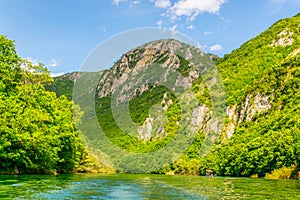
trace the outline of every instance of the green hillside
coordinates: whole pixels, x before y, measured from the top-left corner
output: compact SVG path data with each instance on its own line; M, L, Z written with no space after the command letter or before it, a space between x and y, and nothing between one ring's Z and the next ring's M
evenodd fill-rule
M299 123L300 73L299 69L300 43L300 13L294 17L281 20L256 37L250 40L234 51L220 59L215 59L213 55L202 56L204 65L198 67L193 65L193 59L189 59L180 53L176 55L179 63L173 63L177 71L188 78L193 70L200 72L207 63L207 59L215 61L222 78L226 91L226 104L227 116L219 140L214 141L217 145L204 159L200 156L208 144L202 145L206 135L215 134L202 127L209 127L211 116L208 111L203 118L207 119L198 130L194 140L184 154L177 161L154 173L187 174L205 174L205 169L213 169L218 175L245 176L257 175L262 177L276 169L287 167L290 174L287 178L298 178L298 170L300 163L300 138ZM115 82L119 81L126 70L135 68L138 62L146 58L140 56L145 50L146 44L124 55L123 60L130 60L128 69L122 68L124 61L118 61L113 68L99 75L99 82L96 94L96 112L98 121L106 135L115 145L131 152L144 153L162 149L175 137L178 130L186 128L179 126L181 108L176 94L166 88L153 85L139 94L130 98L129 108L131 117L138 126L142 126L146 123L153 105L165 106L165 102L171 101L166 110L166 122L163 126L164 134L160 135L156 133L145 139L129 135L119 128L114 119L111 109L111 93ZM212 109L209 90L202 77L192 80L192 88L197 98L197 106L208 110ZM71 86L72 74L56 79L59 86L52 86L52 90L59 94L71 94L65 85ZM161 64L167 62L171 55L162 51L153 55L154 62ZM93 133L93 126L86 124L85 128ZM154 131L158 130L157 124L151 123ZM162 41L164 45L172 43L172 40ZM88 114L90 118L96 117ZM189 46L183 45L186 49ZM122 169L126 172L126 167Z
M260 92L269 94L273 94L272 109L266 113L255 116L254 121L242 122L236 127L234 135L227 141L221 144L207 157L203 159L202 174L206 168L213 168L219 175L242 176L249 176L255 174L262 176L284 166L289 167L293 165L296 166L300 164L300 106L299 102L300 98L300 87L299 83L300 79L299 54L292 58L288 59L283 63L276 66L263 75L260 82L252 86L252 92Z
M250 92L252 84L256 81L260 81L263 75L276 66L281 63L283 63L290 54L299 48L300 42L300 31L299 27L300 21L299 13L296 17L281 20L277 22L268 29L256 37L241 45L241 47L231 52L231 54L226 55L217 62L218 68L223 77L223 81L226 88L227 100L228 105L240 104L245 98L246 94ZM268 83L265 83L266 87L269 87ZM282 41L282 45L278 44Z
M269 96L271 108L268 111L255 115L251 121L243 121L236 126L234 135L227 141L221 144L218 148L202 161L206 164L202 167L202 173L208 166L215 169L217 173L221 175L240 176L248 176L254 174L261 176L283 166L289 167L292 165L299 166L300 162L300 106L299 102L300 94L300 59L300 17L299 13L296 17L281 20L260 35L244 44L238 49L218 61L218 68L223 76L223 80L226 87L227 99L228 105L237 105L238 109L241 109L241 104L249 94L257 94ZM280 45L278 41L282 42Z

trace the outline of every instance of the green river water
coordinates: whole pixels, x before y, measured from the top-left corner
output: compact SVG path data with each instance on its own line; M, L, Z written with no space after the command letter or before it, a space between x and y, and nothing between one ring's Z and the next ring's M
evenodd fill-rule
M208 178L197 176L177 176L155 175L140 175L124 174L104 175L80 174L77 175L46 176L42 175L0 176L0 199L185 199L279 199L300 199L300 181L288 180L273 180L242 178L228 178L222 177Z

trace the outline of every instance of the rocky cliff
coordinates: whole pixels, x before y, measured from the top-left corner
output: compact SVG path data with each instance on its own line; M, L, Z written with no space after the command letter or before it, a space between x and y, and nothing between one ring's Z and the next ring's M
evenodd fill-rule
M165 128L165 114L168 110L170 106L174 105L174 95L178 94L178 88L180 87L186 90L196 84L195 83L210 67L214 65L213 61L216 57L212 55L206 55L199 49L179 41L178 40L160 40L151 42L130 51L121 56L120 60L115 63L112 68L104 72L102 77L99 82L97 89L97 97L100 99L113 96L117 94L119 103L127 99L132 102L138 101L142 102L145 95L156 90L160 93L160 97L156 96L155 99L156 109L146 110L154 105L139 105L132 107L132 111L136 113L137 111L147 113L147 116L137 119L138 125L138 138L144 141L164 136L168 134ZM208 131L220 131L217 126L219 122L210 120L209 114L211 109L207 106L199 104L193 111L192 127L191 132L197 132L199 128ZM203 89L207 87L202 80L200 84ZM201 114L202 107L205 107L202 117ZM173 97L168 93L174 93ZM190 101L187 97L185 101ZM99 107L104 107L101 103ZM173 122L179 124L179 121Z

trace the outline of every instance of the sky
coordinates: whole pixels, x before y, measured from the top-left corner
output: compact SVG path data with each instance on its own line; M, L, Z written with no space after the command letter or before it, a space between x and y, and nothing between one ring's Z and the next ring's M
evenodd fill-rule
M157 27L182 33L199 43L203 51L216 54L221 57L235 49L248 40L259 34L280 19L293 16L300 12L300 0L0 0L0 34L5 35L10 39L15 41L18 54L23 58L27 58L34 63L42 62L50 70L53 76L78 70L91 51L98 45L122 32L149 27Z

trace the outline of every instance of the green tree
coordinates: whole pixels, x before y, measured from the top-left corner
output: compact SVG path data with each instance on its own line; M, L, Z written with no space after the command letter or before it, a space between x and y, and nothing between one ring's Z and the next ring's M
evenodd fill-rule
M34 66L28 61L20 58L16 53L13 41L9 40L4 36L0 36L0 173L48 173L52 171L56 171L60 173L67 173L75 170L79 163L84 148L78 136L78 132L73 117L72 108L75 105L64 96L58 98L54 92L45 91L44 85L53 81L48 72L41 64ZM76 119L78 120L83 115L77 107Z

